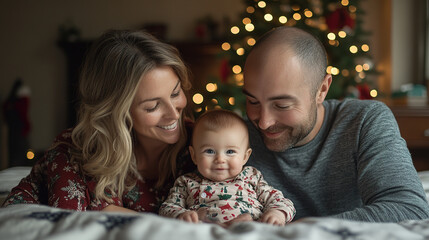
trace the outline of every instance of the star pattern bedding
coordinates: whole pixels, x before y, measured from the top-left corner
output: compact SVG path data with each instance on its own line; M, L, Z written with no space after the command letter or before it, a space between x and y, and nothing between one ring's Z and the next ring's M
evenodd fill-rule
M57 239L61 240L70 239L144 239L148 240L171 239L201 240L220 239L242 240L257 239L327 239L333 240L338 239L375 239L380 240L405 239L409 240L429 238L429 220L419 221L410 221L397 224L393 223L370 223L347 221L330 218L308 218L300 222L281 227L255 222L238 223L227 228L223 228L219 225L203 223L194 224L168 218L164 218L153 214L129 214L105 213L93 211L81 212L70 211L39 205L13 205L0 210L0 236L4 239Z
M202 223L194 224L168 218L161 217L151 213L141 214L109 213L95 211L77 212L40 205L24 204L20 205L13 205L0 209L0 233L1 239L77 239L81 240L92 239L183 239L191 240L196 239L296 239L328 239L332 240L339 239L376 239L380 240L389 239L429 239L429 220L409 221L398 223L372 223L348 221L331 218L308 218L298 222L281 227L255 222L238 223L226 228L213 224ZM425 191L429 194L429 172L419 172ZM2 179L3 175L0 172L0 183L3 183Z

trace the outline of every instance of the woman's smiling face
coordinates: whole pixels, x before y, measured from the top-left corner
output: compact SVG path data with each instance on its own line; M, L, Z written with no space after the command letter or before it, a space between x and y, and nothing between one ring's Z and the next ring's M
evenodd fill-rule
M186 107L187 102L186 97L181 87L181 81L171 67L165 66L155 68L143 76L140 82L130 110L131 116L133 120L133 128L141 144L145 144L141 141L150 141L153 143L157 141L161 143L170 144L176 143L180 137L180 124L179 124L183 109Z

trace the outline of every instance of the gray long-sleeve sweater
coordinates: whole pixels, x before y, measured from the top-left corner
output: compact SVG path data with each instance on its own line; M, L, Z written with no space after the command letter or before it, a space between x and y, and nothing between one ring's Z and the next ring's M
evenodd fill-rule
M272 152L267 149L257 129L249 122L250 141L253 151L248 164L260 170L269 184L283 192L284 196L292 200L296 209L296 219L315 216L328 216L361 221L394 222L410 219L418 219L429 218L429 208L424 191L415 169L405 141L401 138L398 126L390 109L384 104L378 101L349 100L328 100L324 102L325 112L324 122L317 136L310 142L302 146L289 149L284 152Z

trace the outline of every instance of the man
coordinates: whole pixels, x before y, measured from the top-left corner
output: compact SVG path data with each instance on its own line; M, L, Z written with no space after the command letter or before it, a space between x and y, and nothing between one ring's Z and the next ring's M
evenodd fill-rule
M310 34L300 29L289 27L280 27L265 34L256 44L247 58L244 70L244 84L243 91L247 98L246 103L251 143L253 151L248 164L260 170L268 182L294 202L296 209L296 219L314 216L328 216L353 220L387 222L396 222L408 219L421 219L429 217L429 207L420 181L418 177L405 142L401 137L397 124L390 110L383 103L376 101L344 100L324 100L333 78L330 74L326 74L327 58L322 44Z

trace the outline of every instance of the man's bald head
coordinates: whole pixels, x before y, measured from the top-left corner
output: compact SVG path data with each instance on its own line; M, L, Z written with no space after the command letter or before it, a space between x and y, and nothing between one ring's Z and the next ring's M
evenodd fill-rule
M313 88L314 95L322 82L326 74L327 60L327 55L323 45L319 40L309 33L298 28L284 26L273 29L262 36L254 46L248 58L250 58L252 54L256 54L260 57L267 57L270 53L277 54L288 53L297 56L303 68L307 74L306 80L310 83Z

